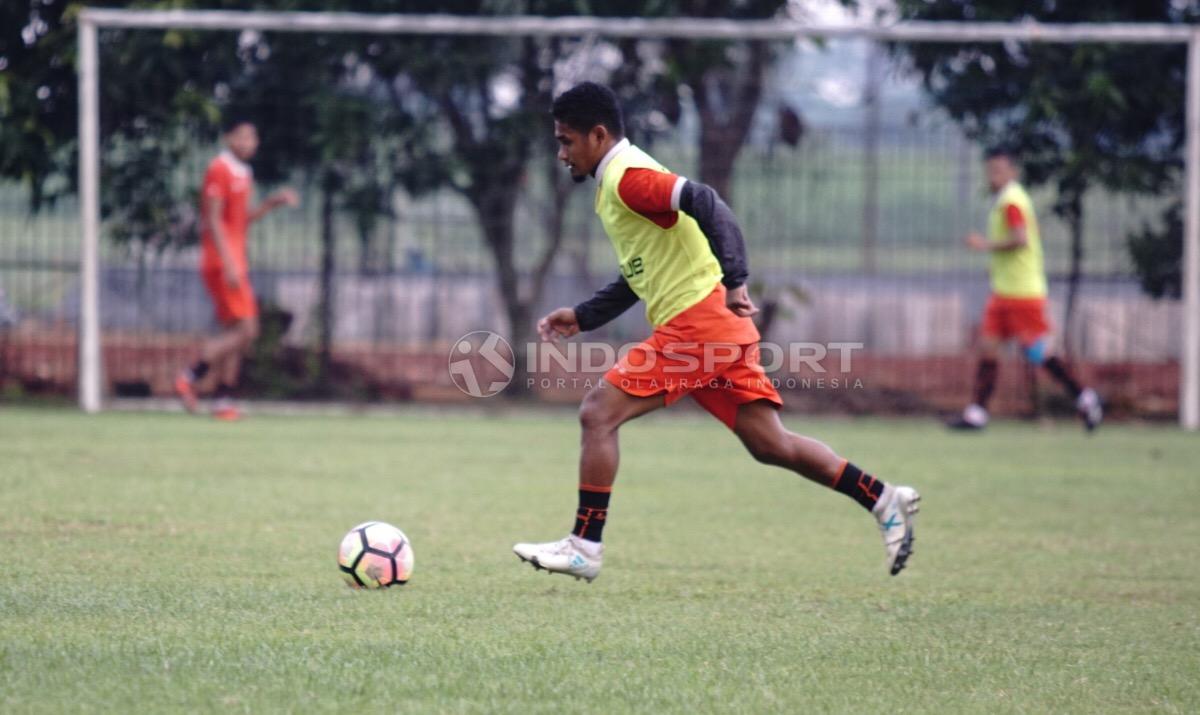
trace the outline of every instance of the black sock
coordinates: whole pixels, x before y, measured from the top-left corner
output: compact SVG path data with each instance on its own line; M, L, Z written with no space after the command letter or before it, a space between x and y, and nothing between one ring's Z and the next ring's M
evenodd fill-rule
M217 399L224 398L232 398L234 394L234 387L222 382L216 388L214 395Z
M579 489L579 505L577 509L575 525L572 533L576 536L589 541L602 542L602 533L606 520L608 506L612 488L600 488L581 485Z
M995 388L998 372L998 362L994 359L986 358L980 360L978 365L975 383L974 398L975 404L986 409L987 404Z
M1082 391L1081 387L1071 374L1064 362L1057 356L1052 356L1044 361L1043 366L1055 379L1067 389L1072 397L1077 399Z
M201 380L207 373L209 369L209 364L203 360L198 360L190 369L190 373L193 380L196 381Z
M841 473L834 483L833 488L837 491L851 497L869 511L873 510L887 483L866 473L851 463L847 462Z

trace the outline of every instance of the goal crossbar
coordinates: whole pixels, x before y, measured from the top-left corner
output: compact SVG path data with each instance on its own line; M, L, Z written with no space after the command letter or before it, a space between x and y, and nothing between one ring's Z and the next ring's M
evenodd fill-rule
M1200 27L1143 23L1102 23L1055 24L1026 21L1013 23L900 21L891 23L825 24L786 19L736 20L701 18L634 18L422 15L390 14L185 10L144 10L85 8L79 14L79 174L81 231L79 357L79 403L84 412L98 412L103 404L99 304L99 61L97 33L100 28L150 29L245 30L280 32L328 32L403 35L579 36L735 40L771 40L863 38L879 41L950 43L976 42L1181 44L1187 46L1183 280L1182 285L1183 315L1179 422L1187 430L1200 430Z
M1178 25L1138 23L1114 24L1083 23L1073 24L902 21L889 24L825 24L788 20L732 20L701 18L628 18L508 16L466 16L443 14L400 14L376 15L357 13L208 11L202 10L131 10L88 8L81 13L81 21L112 28L230 30L292 32L348 32L370 34L549 36L599 36L648 38L785 40L799 37L830 38L862 37L895 41L960 42L968 41L1186 43L1192 29Z

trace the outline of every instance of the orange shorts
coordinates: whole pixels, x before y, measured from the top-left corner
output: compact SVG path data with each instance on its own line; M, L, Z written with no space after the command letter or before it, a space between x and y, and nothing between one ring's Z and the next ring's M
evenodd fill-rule
M219 268L206 268L200 272L205 285L212 299L216 318L224 326L247 318L256 317L258 313L257 301L247 274L242 271L242 278L237 288L230 288L226 282L223 271Z
M1016 298L991 295L986 305L981 329L984 336L1004 340L1016 338L1022 346L1031 345L1052 331L1046 316L1046 299L1041 297L1029 298Z
M688 395L733 430L739 405L763 399L780 407L782 401L770 378L761 367L758 346L759 334L750 319L736 316L725 306L726 288L719 284L710 295L657 328L649 338L631 349L605 375L606 381L627 394L643 397L663 394L667 406Z

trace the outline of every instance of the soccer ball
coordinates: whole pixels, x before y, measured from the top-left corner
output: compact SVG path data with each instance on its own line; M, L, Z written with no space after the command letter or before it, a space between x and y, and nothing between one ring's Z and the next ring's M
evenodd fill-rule
M387 523L371 521L357 525L345 535L341 542L338 555L338 567L347 583L354 588L376 589L405 584L412 573L414 558L413 550L407 538L401 530Z

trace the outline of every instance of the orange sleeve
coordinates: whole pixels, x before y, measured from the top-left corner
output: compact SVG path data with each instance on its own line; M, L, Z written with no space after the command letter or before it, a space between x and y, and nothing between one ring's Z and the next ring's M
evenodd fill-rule
M205 205L212 199L224 201L228 200L231 187L231 175L224 163L220 161L213 161L209 166L205 175L202 188L202 198Z
M1009 228L1016 228L1025 226L1025 218L1019 207L1014 204L1008 204L1005 208L1005 215L1007 224Z
M627 169L618 186L618 193L622 201L633 211L647 216L677 211L679 206L673 204L673 194L680 177L672 173L637 167Z

